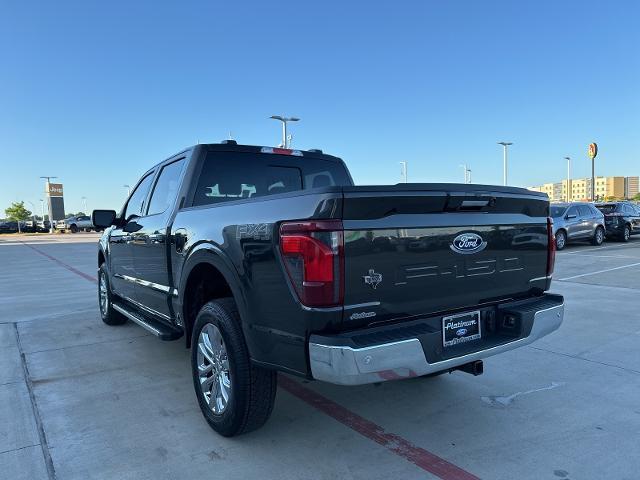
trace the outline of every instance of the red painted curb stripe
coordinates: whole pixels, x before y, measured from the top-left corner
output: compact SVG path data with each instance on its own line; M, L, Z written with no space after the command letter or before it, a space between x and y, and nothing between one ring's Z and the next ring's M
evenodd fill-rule
M369 439L379 444L399 456L413 463L422 469L444 480L480 480L478 477L424 449L416 446L398 435L386 432L382 427L368 420L327 398L305 387L296 381L281 375L278 377L279 386L291 394L297 397L318 410L326 414Z
M384 447L395 454L411 462L420 468L444 480L480 480L478 477L426 450L415 445L403 438L395 434L386 432L382 427L368 420L327 398L305 387L300 383L280 374L278 381L280 386L289 393L362 435ZM93 283L97 283L97 278L84 273L31 245L22 243L26 246L75 274Z
M97 283L97 278L80 271L73 267L52 256L37 248L29 244L22 242L24 246L30 248L36 252L75 274L93 283Z

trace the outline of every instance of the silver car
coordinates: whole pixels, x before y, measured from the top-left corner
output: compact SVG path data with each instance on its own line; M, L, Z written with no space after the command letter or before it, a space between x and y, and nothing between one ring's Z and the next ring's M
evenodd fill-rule
M95 228L94 227L90 217L85 215L78 215L67 218L64 220L60 220L55 223L55 230L70 231L74 233L82 230L89 231Z
M604 216L594 205L584 202L574 202L570 203L564 203L552 204L550 207L550 215L553 219L553 229L555 237L557 250L562 250L568 242L579 241L590 241L594 245L601 245L605 237L605 231Z

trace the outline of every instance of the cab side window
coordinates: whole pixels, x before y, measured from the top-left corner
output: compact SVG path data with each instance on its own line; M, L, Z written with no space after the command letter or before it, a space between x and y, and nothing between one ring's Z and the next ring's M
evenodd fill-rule
M143 206L153 178L153 173L150 173L144 177L130 196L125 210L124 219L127 220L133 215L138 216L142 215Z
M151 215L163 213L174 203L178 193L180 177L186 160L184 158L164 166L161 171L150 199L147 215Z
M574 206L573 206L569 208L566 215L567 219L570 216L577 216L578 214L577 208Z

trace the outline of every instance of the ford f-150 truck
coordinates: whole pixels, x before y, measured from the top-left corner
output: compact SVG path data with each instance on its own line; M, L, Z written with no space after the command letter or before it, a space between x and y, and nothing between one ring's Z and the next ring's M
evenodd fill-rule
M94 210L93 225L106 229L99 242L99 306L102 320L111 326L133 321L165 341L184 337L190 350L195 393L207 423L222 435L231 436L257 428L268 419L274 404L278 371L341 385L365 384L460 370L475 374L482 374L482 359L530 343L556 330L563 320L564 298L548 293L556 256L547 195L518 188L460 184L400 184L392 186L355 186L343 160L316 150L305 151L239 145L229 142L191 147L152 167L142 176L121 211Z

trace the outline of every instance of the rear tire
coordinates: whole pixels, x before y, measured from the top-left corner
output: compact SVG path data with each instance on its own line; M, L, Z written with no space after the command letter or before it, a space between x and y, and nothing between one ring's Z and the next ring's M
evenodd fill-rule
M197 399L202 412L210 427L223 436L230 437L254 430L262 426L269 418L274 407L277 385L277 373L272 370L263 369L252 364L242 331L240 317L233 298L223 298L205 304L198 314L193 328L191 344L191 356L193 383Z
M127 320L125 316L113 309L112 304L112 295L110 287L108 272L104 263L100 267L98 273L98 296L100 313L102 321L106 324L112 326L124 324Z
M604 229L602 227L598 226L595 231L594 235L592 239L592 244L596 246L599 246L603 243L605 235Z
M567 238L566 233L562 230L558 230L560 231L557 231L555 236L556 248L559 251L564 249L566 245Z
M625 225L622 236L621 237L621 241L626 242L627 242L630 240L631 230L629 225Z

